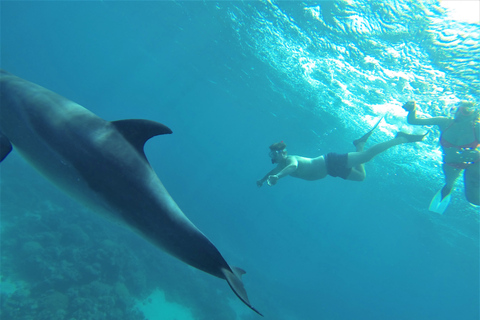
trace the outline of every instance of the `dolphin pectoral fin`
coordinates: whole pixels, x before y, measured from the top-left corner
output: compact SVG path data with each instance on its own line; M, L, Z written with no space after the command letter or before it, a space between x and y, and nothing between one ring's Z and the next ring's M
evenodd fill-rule
M1 163L12 150L12 146L8 138L4 136L4 135L0 133L0 161Z
M224 268L221 269L229 285L239 299L255 312L263 317L263 315L250 304L245 288L241 279L241 275L245 274L245 271L239 268L231 267L232 271Z
M111 122L115 127L124 137L127 140L139 151L139 153L143 154L143 148L146 141L155 136L165 134L171 134L172 130L166 126L160 123L153 121L149 120L137 119L129 119L125 120L120 120Z

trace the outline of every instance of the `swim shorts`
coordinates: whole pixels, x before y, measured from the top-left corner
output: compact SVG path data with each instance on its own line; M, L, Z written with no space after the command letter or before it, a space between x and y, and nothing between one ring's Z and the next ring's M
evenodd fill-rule
M332 153L328 153L325 157L327 172L328 175L335 177L340 177L346 180L353 168L347 168L348 157L348 153L342 154Z

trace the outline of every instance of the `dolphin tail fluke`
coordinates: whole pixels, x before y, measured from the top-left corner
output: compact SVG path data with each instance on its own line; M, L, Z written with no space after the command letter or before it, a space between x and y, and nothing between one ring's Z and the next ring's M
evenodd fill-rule
M263 315L250 304L247 294L242 281L241 276L246 273L244 270L236 267L231 267L231 271L222 267L222 271L229 285L236 295L241 300L250 308L255 312L263 317Z

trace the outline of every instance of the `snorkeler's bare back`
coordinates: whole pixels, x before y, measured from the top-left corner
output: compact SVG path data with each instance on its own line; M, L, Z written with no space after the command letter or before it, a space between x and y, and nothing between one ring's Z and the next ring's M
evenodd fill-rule
M292 155L291 157L295 157L298 163L297 169L291 174L291 176L302 179L307 180L317 180L325 178L327 175L325 160L324 156L320 156L315 158L308 158L297 156Z

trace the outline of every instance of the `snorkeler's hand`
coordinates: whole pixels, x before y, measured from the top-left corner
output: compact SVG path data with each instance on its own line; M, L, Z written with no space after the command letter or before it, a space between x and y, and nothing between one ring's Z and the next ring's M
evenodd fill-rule
M276 175L270 175L267 179L267 184L270 186L272 186L276 184L279 179L280 178Z
M414 111L416 106L415 101L409 101L407 102L401 107L405 110L409 112Z
M262 187L263 183L263 181L261 180L257 180L257 187Z

